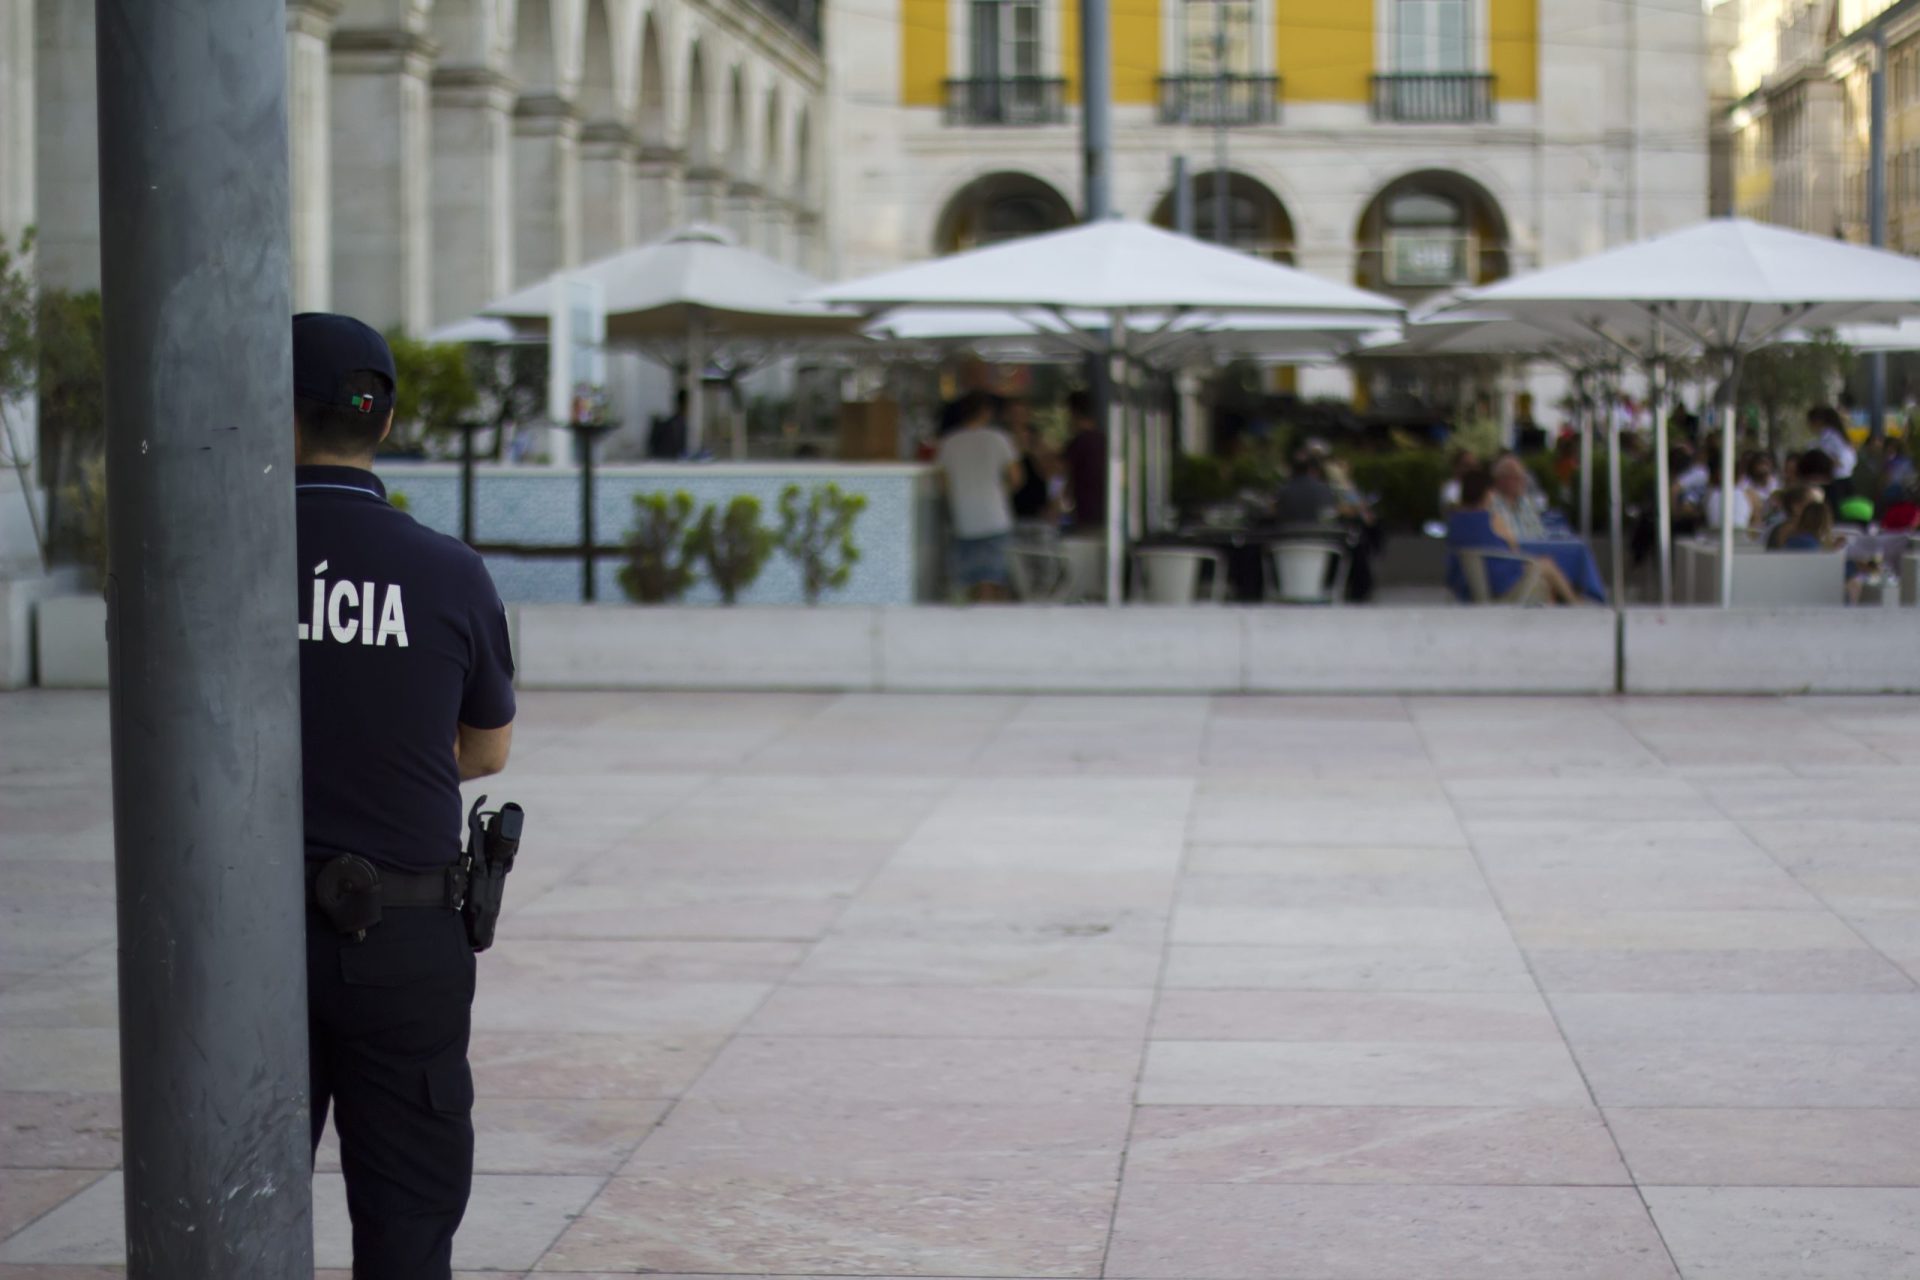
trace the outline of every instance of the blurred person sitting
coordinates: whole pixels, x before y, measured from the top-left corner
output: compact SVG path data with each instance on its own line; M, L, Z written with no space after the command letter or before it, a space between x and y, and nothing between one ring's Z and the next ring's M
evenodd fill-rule
M1823 493L1815 487L1793 483L1777 491L1767 504L1760 522L1760 536L1764 547L1769 550L1778 550L1808 504L1823 501Z
M1461 506L1447 520L1447 544L1451 551L1486 551L1525 554L1521 542L1500 510L1492 478L1486 470L1474 470L1462 478ZM1514 559L1489 558L1485 563L1489 589L1495 597L1505 596L1517 586L1528 567ZM1549 557L1537 557L1533 560L1554 604L1578 604L1580 597L1557 564Z
M1734 528L1744 530L1751 526L1755 514L1750 496L1744 485L1736 484L1729 496L1721 483L1721 476L1717 472L1711 475L1705 498L1705 522L1708 529L1718 531L1722 526L1722 521L1730 516Z
M1003 403L1004 425L1010 434L1018 452L1021 478L1009 498L1016 522L1032 525L1046 525L1055 512L1049 482L1050 462L1032 424L1029 404L1023 399L1009 399Z
M1443 518L1459 507L1461 500L1461 483L1464 476L1469 472L1481 469L1481 463L1471 451L1462 450L1455 456L1449 477L1442 485L1439 496L1440 513Z
M1785 526L1778 546L1769 549L1784 551L1826 551L1835 549L1841 545L1834 532L1833 508L1823 501L1808 501L1789 525Z
M1291 459L1289 474L1275 494L1273 502L1273 518L1277 524L1297 526L1334 524L1343 513L1339 496L1327 481L1326 464L1320 455L1310 448L1303 446L1295 451Z
M1532 491L1532 478L1525 465L1516 455L1510 453L1501 457L1492 468L1492 508L1502 519L1514 537L1522 541L1542 540L1547 536L1539 505ZM1469 505L1465 499L1465 487L1463 482L1463 506Z

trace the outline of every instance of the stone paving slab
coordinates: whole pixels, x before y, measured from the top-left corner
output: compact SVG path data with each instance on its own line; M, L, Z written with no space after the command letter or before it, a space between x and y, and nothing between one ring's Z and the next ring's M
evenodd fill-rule
M479 1177L456 1254L462 1278L1016 1280L1890 1280L1920 1273L1920 787L1920 699L982 697L567 693L526 697L510 772L486 787L528 807L531 831L498 947L482 959L474 1041ZM0 1280L95 1280L121 1274L114 924L105 699L95 694L0 696ZM345 1280L344 1210L330 1138L315 1181L319 1275Z

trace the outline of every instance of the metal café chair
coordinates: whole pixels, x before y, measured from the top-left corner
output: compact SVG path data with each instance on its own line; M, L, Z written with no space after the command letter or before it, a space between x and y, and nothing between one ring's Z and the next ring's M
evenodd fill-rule
M1034 603L1061 603L1071 599L1075 586L1072 559L1057 543L1017 542L1011 552L1011 572L1016 595L1023 601Z
M1343 603L1352 556L1346 537L1342 532L1320 531L1283 535L1272 540L1265 547L1269 595L1280 603L1338 606Z
M1168 548L1147 548L1137 550L1132 554L1141 597L1149 604L1178 605L1194 603L1199 597L1210 566L1212 580L1207 586L1209 602L1222 604L1227 598L1227 565L1225 557L1217 551Z
M1548 597L1544 575L1536 558L1524 554L1480 549L1466 550L1455 550L1468 589L1469 603L1479 605L1528 605L1545 603ZM1504 594L1497 596L1492 592L1487 567L1488 561L1516 561L1524 566L1521 578Z

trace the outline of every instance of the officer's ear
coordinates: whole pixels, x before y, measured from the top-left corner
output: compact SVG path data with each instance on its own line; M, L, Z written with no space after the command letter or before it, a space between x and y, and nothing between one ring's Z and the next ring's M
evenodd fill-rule
M394 418L394 410L390 409L387 415L384 423L377 443L382 443L386 441L390 434L392 429Z

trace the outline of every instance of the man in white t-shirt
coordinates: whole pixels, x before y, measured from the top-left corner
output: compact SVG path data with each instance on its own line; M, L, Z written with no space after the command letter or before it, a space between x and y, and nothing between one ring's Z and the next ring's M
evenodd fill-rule
M940 441L935 460L943 478L953 530L952 570L955 582L976 602L1004 601L1010 597L1010 551L1013 517L1008 495L1021 480L1019 451L1008 433L993 424L994 400L987 392L970 392L954 407L958 427Z

